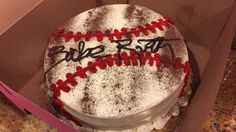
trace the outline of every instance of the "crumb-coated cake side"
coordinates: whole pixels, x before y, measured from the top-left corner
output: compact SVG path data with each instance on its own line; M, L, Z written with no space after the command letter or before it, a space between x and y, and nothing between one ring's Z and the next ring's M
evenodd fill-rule
M58 107L70 114L77 120L89 125L99 128L109 129L109 127L116 129L122 126L126 129L130 127L134 127L152 120L157 117L167 113L176 102L183 92L187 84L190 71L187 49L182 36L169 18L163 16L145 7L121 4L109 5L96 8L86 11L74 17L67 22L54 33L51 38L46 52L44 69L45 69L46 84L50 87L50 92ZM126 124L132 120L131 126Z

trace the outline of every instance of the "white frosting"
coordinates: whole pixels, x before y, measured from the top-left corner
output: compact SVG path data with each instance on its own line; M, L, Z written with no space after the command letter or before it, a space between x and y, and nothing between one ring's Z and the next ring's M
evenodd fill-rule
M95 117L102 118L123 117L147 110L152 107L157 105L165 99L167 99L174 93L179 92L183 85L183 81L185 74L182 69L164 68L157 69L155 66L151 67L147 64L143 66L130 66L128 67L123 65L119 67L116 66L107 68L103 70L98 69L96 74L87 73L88 77L84 79L77 77L76 78L78 85L74 87L69 84L68 86L72 89L68 93L61 91L61 94L59 98L68 108L72 109L81 114L89 114ZM129 7L129 5L111 5L97 8L81 13L70 20L64 25L61 28L69 31L85 33L93 28L92 25L97 16L103 14L102 20L97 20L102 23L95 26L101 31L118 29L119 31L122 27L131 28L136 27L140 24L150 23L163 17L161 15L144 7L134 6L133 16L128 19L126 15ZM169 42L173 48L175 56L181 58L183 63L188 60L188 56L186 47L181 35L174 25L169 28L164 27L164 32L157 29L155 34L149 31L148 37L142 34L138 37L132 37L132 43L130 48L133 48L137 45L144 46L137 43L137 39L147 39L164 36L166 38L179 38L182 40L172 41ZM60 79L65 81L67 73L72 73L76 72L76 67L80 65L82 67L87 66L88 61L94 61L94 59L88 57L83 59L81 62L65 61L59 64L50 71L50 78L47 74L47 82L48 86ZM101 45L105 45L106 47L104 54L113 54L117 53L116 44L110 42L110 41L107 37L103 39L103 41L99 42L94 38L87 42L85 42L85 49ZM63 45L67 51L71 48L76 48L78 43L73 41L73 39L66 43L63 38L59 42L52 40L49 44L49 48L50 48L56 45ZM169 118L158 117L155 125L161 128ZM168 48L162 48L157 52L162 56L166 56L170 58L170 52ZM88 93L91 98L87 103L92 103L90 108L84 108L89 106L82 101L86 92ZM50 59L46 54L45 61L45 71L50 67ZM64 54L58 54L55 60L60 60L64 58ZM87 110L89 109L92 111L90 114ZM146 17L143 19L140 17ZM175 102L170 103L174 104Z

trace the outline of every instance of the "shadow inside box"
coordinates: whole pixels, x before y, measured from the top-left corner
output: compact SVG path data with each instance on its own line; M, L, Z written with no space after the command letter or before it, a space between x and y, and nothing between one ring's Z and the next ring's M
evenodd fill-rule
M189 60L190 61L192 76L192 81L190 85L191 89L192 89L192 93L191 93L189 101L191 101L191 100L196 92L199 85L201 81L200 74L200 72L198 64L196 58L195 58L193 53L191 49L188 47L187 46L188 50Z

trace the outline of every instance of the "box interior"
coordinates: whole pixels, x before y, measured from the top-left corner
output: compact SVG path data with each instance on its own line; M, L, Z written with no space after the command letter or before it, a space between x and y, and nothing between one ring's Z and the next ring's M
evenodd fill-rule
M116 1L103 1L101 4L94 0L86 1L70 0L70 2L63 0L52 0L50 1L44 1L20 20L8 30L0 36L0 80L17 92L39 106L50 112L50 101L45 101L45 93L42 89L44 83L43 78L43 60L48 39L51 33L70 18L84 11L102 4L108 4L117 3ZM230 0L223 0L217 0L222 3L215 2L209 0L206 2L202 0L194 0L190 1L184 0L175 3L170 0L163 0L157 1L151 0L147 1L141 0L130 0L129 3L145 6L171 18L175 21L176 25L187 41L187 45L193 54L202 80L204 80L197 91L190 107L199 103L199 100L203 100L209 98L215 98L213 97L209 97L210 93L203 94L202 92L209 87L212 87L213 93L217 94L218 83L212 83L212 74L209 69L213 69L220 63L224 63L216 68L219 72L217 80L221 79L226 61L230 43L224 41L224 32L226 29L226 24L231 16L234 8L234 3ZM125 3L123 0L118 3ZM199 109L193 112L199 112ZM208 6L213 3L215 5ZM221 56L221 59L216 57ZM206 6L208 10L206 12Z

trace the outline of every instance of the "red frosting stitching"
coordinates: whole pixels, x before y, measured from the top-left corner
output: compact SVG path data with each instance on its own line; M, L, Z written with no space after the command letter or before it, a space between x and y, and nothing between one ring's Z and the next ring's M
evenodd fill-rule
M184 67L184 72L186 73L184 79L184 84L183 88L182 88L180 93L179 96L180 97L184 96L185 92L185 88L187 87L190 74L191 70L191 67L189 61L186 61Z
M51 85L51 89L54 93L54 99L56 100L56 104L60 107L63 112L64 110L62 106L62 102L57 98L61 95L60 91L69 92L71 88L68 87L67 84L72 84L70 85L75 86L79 83L74 79L77 77L84 78L88 77L87 76L86 72L96 73L97 72L97 68L99 68L103 70L107 67L111 67L115 65L119 67L123 64L126 66L130 66L131 65L135 66L140 65L144 65L148 62L149 66L156 66L158 69L163 63L163 67L168 68L172 64L173 68L178 69L182 68L186 74L184 80L184 85L182 90L180 94L180 98L182 95L183 97L184 89L187 85L189 75L190 71L190 65L188 61L185 62L185 64L182 64L180 58L176 58L176 60L175 61L171 61L161 57L158 53L155 53L153 57L150 51L144 54L142 52L138 53L141 59L139 59L138 55L135 53L131 51L129 56L126 52L122 52L120 56L117 54L107 56L104 58L98 58L93 62L88 62L86 67L83 68L79 66L76 68L76 72L72 74L72 73L65 74L67 79L65 81L59 80L56 83L56 85L54 84Z
M52 34L52 35L56 41L57 40L60 38L64 38L65 40L65 42L69 42L72 38L76 42L82 39L85 39L85 41L89 41L92 37L94 37L98 40L96 41L102 41L106 36L111 42L114 38L114 37L118 40L120 40L122 37L123 36L127 38L131 38L132 36L133 35L137 37L141 36L140 35L140 33L143 33L146 37L149 33L147 32L150 31L154 33L156 33L156 28L162 31L165 29L162 27L167 27L169 28L171 24L174 24L169 18L164 16L163 18L158 19L158 21L152 21L151 24L146 24L143 26L139 26L135 28L132 28L128 30L127 28L123 28L119 31L118 29L114 29L113 33L108 30L104 32L100 31L94 32L95 33L90 32L90 31L84 34L83 34L80 32L74 33L71 31L66 32L64 29L59 30Z

